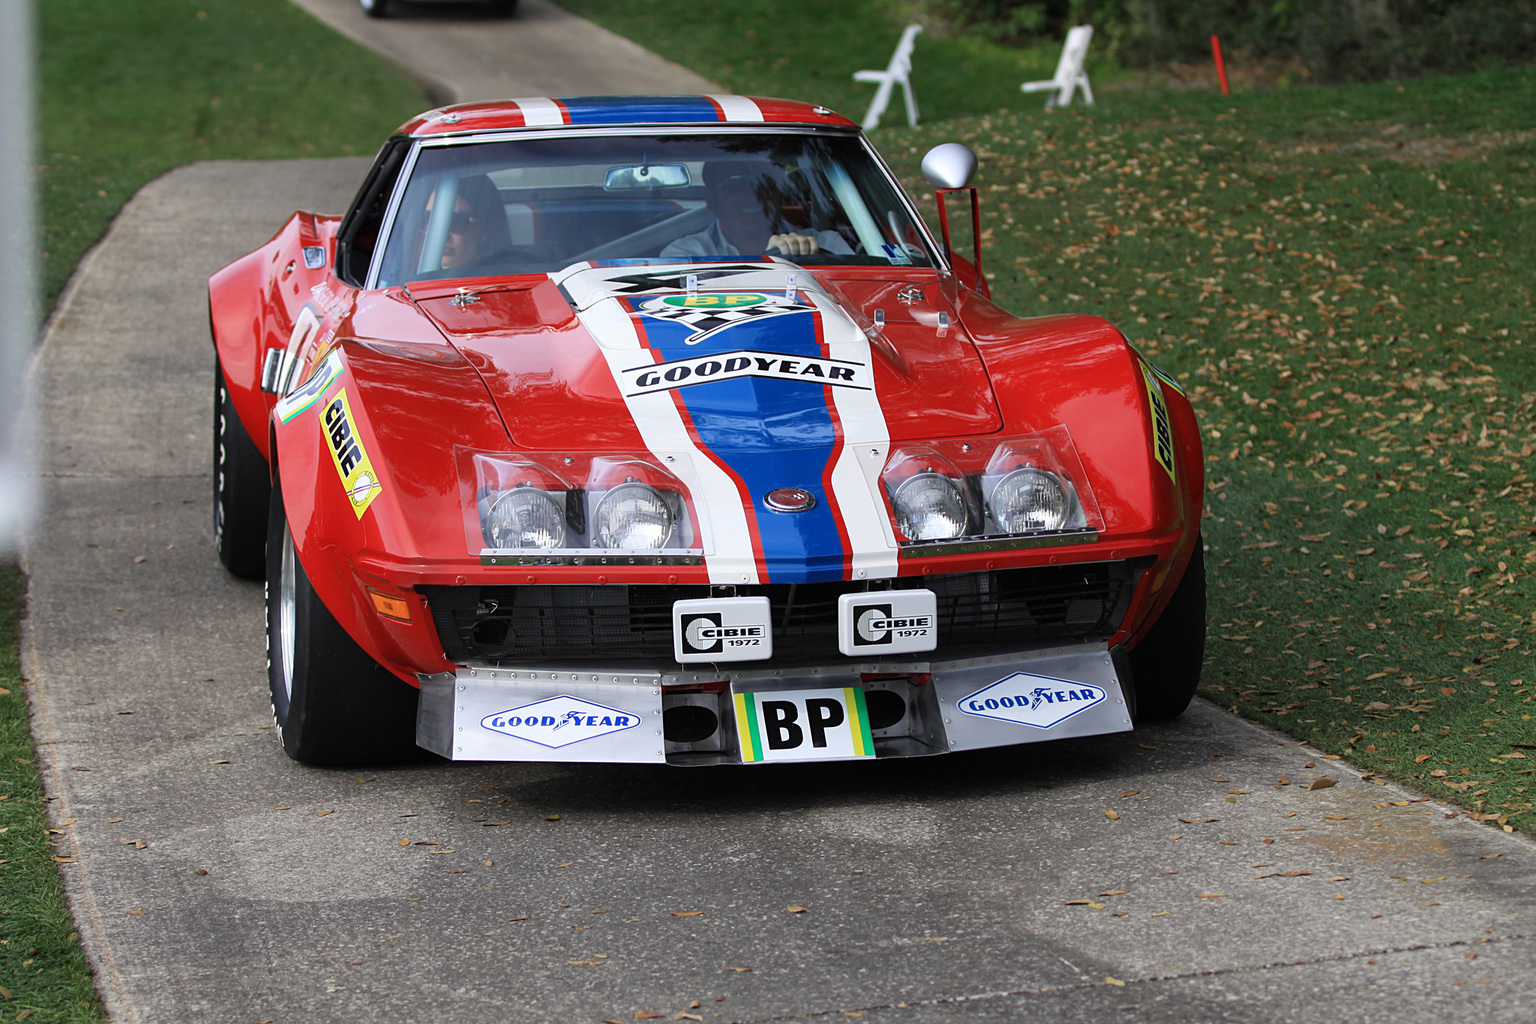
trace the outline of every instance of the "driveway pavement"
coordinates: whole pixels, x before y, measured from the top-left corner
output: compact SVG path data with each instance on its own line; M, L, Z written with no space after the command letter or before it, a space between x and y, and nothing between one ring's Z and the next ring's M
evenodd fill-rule
M359 160L193 164L146 186L82 266L52 325L39 359L47 511L25 553L32 598L23 641L37 738L70 897L113 1021L147 1024L636 1020L769 1021L794 1018L935 1024L952 1021L1529 1022L1536 999L1536 847L1202 704L1175 724L1121 736L895 763L728 769L449 764L368 773L306 769L285 759L269 726L259 586L229 579L212 554L209 474L212 366L203 287L208 273L263 241L294 207L339 211L365 168ZM543 86L564 94L612 88L574 78ZM409 31L455 33L463 22L419 19Z

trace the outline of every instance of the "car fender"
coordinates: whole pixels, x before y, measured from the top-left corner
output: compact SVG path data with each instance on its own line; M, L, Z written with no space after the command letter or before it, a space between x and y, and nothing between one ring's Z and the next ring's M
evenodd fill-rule
M415 582L439 582L448 562L462 563L469 548L460 453L467 450L506 451L511 445L496 409L473 367L448 345L382 347L377 343L345 337L318 361L314 376L272 409L270 443L281 472L282 501L297 555L321 601L366 653L412 684L419 666L440 664L449 671L424 601L411 589ZM408 624L392 620L375 610L369 588L406 602L413 609ZM452 417L426 418L421 410L453 408Z
M1127 616L1124 637L1139 639L1167 603L1192 555L1203 511L1204 479L1201 438L1192 407L1181 389L1139 354L1116 327L1095 316L1077 315L1018 318L974 294L964 301L965 321L985 362L1008 434L1026 433L1059 423L1067 425L1104 519L1103 544L1154 541L1167 552L1152 569Z

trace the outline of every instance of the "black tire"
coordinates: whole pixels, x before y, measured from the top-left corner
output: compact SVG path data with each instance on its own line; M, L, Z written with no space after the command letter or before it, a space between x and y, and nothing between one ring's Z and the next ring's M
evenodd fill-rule
M297 557L282 505L280 482L274 481L269 524L267 583L267 643L269 684L274 718L285 752L294 760L311 765L385 765L421 759L426 753L414 743L418 691L375 663L347 633L319 599Z
M391 4L389 0L361 0L362 9L367 16L375 18L383 18L388 16Z
M1202 538L1197 536L1193 555L1170 602L1150 631L1129 655L1136 702L1135 717L1139 720L1157 720L1177 717L1185 711L1196 692L1202 668L1206 636L1206 584Z
M270 498L270 485L268 464L237 416L220 363L216 359L213 438L213 493L214 539L220 561L232 575L242 579L262 579L266 570L267 515Z
M508 18L514 15L518 5L518 0L489 0L488 6L492 14L497 17Z

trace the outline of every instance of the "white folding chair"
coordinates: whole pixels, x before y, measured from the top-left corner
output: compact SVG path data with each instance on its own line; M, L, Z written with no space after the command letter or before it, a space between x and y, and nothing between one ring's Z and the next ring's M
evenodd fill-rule
M860 70L853 75L854 81L878 83L878 89L862 123L862 129L871 130L878 126L881 117L887 108L893 86L899 82L903 89L909 126L916 126L918 122L918 110L910 80L911 56L916 36L924 30L920 25L914 24L906 27L890 62L885 70Z
M1030 82L1021 84L1021 91L1025 93L1047 90L1046 109L1070 104L1076 88L1081 88L1086 105L1093 105L1094 101L1090 85L1084 69L1084 63L1093 31L1092 25L1081 25L1070 28L1053 80Z

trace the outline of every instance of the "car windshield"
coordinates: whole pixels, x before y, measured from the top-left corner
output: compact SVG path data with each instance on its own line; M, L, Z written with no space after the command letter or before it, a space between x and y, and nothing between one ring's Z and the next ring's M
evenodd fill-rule
M881 167L855 136L784 132L755 134L553 137L424 146L414 164L380 260L376 286L447 277L553 272L582 261L617 260L672 262L768 255L808 265L932 266L927 240Z

